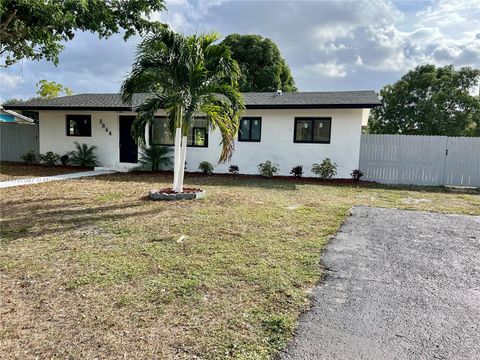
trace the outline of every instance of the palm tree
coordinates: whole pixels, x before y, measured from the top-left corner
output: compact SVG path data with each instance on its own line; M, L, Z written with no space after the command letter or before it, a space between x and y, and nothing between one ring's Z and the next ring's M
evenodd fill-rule
M122 100L131 105L134 93L149 93L150 95L137 109L137 116L132 127L133 136L141 143L145 143L145 128L153 119L158 109L163 109L167 114L170 131L175 140L174 157L174 174L173 189L177 192L183 191L184 170L186 157L187 137L192 123L196 116L206 116L210 128L219 130L222 137L221 143L222 147L219 162L225 162L231 158L234 148L234 138L238 131L239 119L244 110L244 100L237 87L240 74L238 64L231 57L230 51L226 46L214 43L219 39L219 35L215 33L187 36L175 33L166 27L145 37L139 45L131 73L122 85Z
M77 142L74 142L76 150L69 152L69 159L72 164L83 167L93 167L98 165L97 157L95 153L97 148L98 147L93 145L89 147L86 143L81 144Z
M157 171L163 168L168 168L172 166L171 155L172 149L168 147L156 145L152 145L148 147L144 146L143 145L140 155L139 161L140 165L139 169L147 169L153 171Z

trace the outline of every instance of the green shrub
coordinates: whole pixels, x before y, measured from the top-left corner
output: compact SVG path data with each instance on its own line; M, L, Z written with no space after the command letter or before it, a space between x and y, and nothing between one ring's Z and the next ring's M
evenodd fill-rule
M325 158L322 162L321 164L314 164L312 167L311 171L318 176L323 179L330 179L336 175L337 173L337 167L336 163L333 163L329 158Z
M45 154L40 154L39 156L40 162L44 165L50 166L54 166L56 163L60 158L61 157L57 154L52 152L53 151L49 151Z
M359 182L361 177L364 175L362 171L359 169L356 169L352 170L351 174L350 174L354 182Z
M278 174L279 170L279 168L278 164L274 164L269 160L268 160L263 163L258 164L258 169L261 175L265 177L273 177L273 176Z
M148 147L142 147L140 154L139 163L140 164L139 168L145 170L157 171L162 170L171 169L173 164L172 159L173 148L157 145L152 145Z
M78 166L85 167L93 167L98 165L97 158L95 154L97 147L95 146L89 146L86 144L80 144L77 142L75 142L76 150L70 152L69 155L71 163Z
M236 165L230 165L229 168L229 173L235 175L239 174L239 167Z
M301 165L296 165L298 166L294 166L290 172L290 174L294 175L294 177L298 177L296 178L302 177L303 173L303 166Z
M63 154L65 155L60 156L60 160L62 164L62 165L66 166L70 160L70 158L68 154Z
M21 158L25 163L30 164L34 164L37 162L37 158L35 152L32 150L31 150L25 154L21 156Z
M213 170L214 170L214 166L210 163L206 161L202 161L199 165L199 169L205 174L212 174Z

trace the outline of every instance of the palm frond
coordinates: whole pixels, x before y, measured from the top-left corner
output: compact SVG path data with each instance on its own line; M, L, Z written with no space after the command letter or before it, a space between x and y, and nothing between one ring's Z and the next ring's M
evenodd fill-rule
M222 135L222 151L220 157L221 162L228 160L232 154L240 117L244 110L243 98L238 89L238 82L241 76L238 64L232 59L230 50L224 45L214 43L219 39L218 33L211 33L188 36L179 35L166 27L147 35L138 46L135 61L129 76L122 85L122 99L130 104L135 93L144 92L153 93L152 97L139 106L137 117L132 127L132 132L139 143L144 143L145 126L154 119L155 113L160 109L164 109L169 119L169 129L173 135L175 127L180 126L178 119L181 118L182 133L186 136L194 118L200 113L206 114L212 129L218 129Z
M138 161L140 165L140 169L147 169L153 171L157 171L161 169L170 169L172 166L172 148L167 147L158 145L152 145L149 147L142 147L140 154L140 157Z
M239 123L239 112L234 111L229 101L225 99L222 99L214 95L208 95L204 97L204 101L201 107L201 111L207 115L209 126L213 129L217 129L221 132L222 141L221 139L222 150L219 160L220 163L230 160L234 150L234 140L238 131Z
M95 154L97 147L93 145L91 146L84 143L82 144L75 142L76 151L75 149L69 153L70 161L73 165L84 167L93 167L98 165L96 154Z
M157 111L162 108L165 98L162 94L148 99L138 107L137 111L137 115L132 125L131 131L134 138L137 143L141 144L145 144L145 129L149 122L153 121L154 118Z

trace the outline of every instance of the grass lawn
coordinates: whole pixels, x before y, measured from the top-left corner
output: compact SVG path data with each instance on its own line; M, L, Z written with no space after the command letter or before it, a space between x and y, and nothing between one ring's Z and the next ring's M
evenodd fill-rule
M283 347L291 336L300 312L308 308L310 290L322 275L320 253L330 236L335 233L348 214L350 207L356 204L480 215L479 191L461 192L436 188L389 188L376 185L358 186L301 185L286 181L216 177L186 177L186 186L204 186L208 196L200 201L153 202L144 199L149 189L167 186L171 180L163 175L116 174L88 179L49 183L1 190L0 297L0 358L138 358L181 359L204 358L267 359Z
M71 173L76 172L89 170L91 169L84 169L72 167L54 166L49 167L41 165L33 165L18 163L0 162L0 181L7 181L22 178L26 178L44 176L49 176L67 173Z

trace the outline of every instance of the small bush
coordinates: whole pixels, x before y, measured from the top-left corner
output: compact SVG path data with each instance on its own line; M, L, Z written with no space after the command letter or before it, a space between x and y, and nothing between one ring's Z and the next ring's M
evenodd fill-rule
M97 148L96 146L89 146L86 144L80 144L76 141L75 144L76 150L69 153L69 156L72 164L83 167L92 167L97 166L98 162L96 157L95 152Z
M50 166L54 166L56 163L60 158L61 157L57 154L52 152L53 151L49 151L45 154L40 154L39 156L40 162L44 165Z
M158 171L164 169L168 169L172 168L173 161L172 160L172 155L173 149L168 147L156 145L152 145L148 147L143 146L140 153L140 157L138 161L140 165L139 169L143 170Z
M70 159L69 155L67 154L65 154L59 157L60 161L61 162L63 166L65 166L69 163Z
M269 160L268 159L265 163L261 163L258 165L258 169L261 175L265 177L273 177L273 176L278 174L279 170L279 168L278 164L274 164Z
M322 179L330 179L336 175L337 173L337 167L336 163L332 162L329 158L325 158L322 162L321 164L314 164L312 167L311 171Z
M295 166L291 169L290 174L295 175L293 176L297 178L302 177L303 173L303 167L302 165L299 165Z
M199 165L199 169L205 174L209 174L208 175L213 173L214 167L212 164L206 161L202 161Z
M31 150L25 154L21 156L21 158L25 163L30 164L34 164L37 162L37 158L35 152L32 150Z
M351 174L350 174L354 182L359 182L361 177L364 175L362 171L359 169L356 169L352 170Z
M228 170L230 174L236 175L239 174L239 167L236 165L230 165L229 170Z

